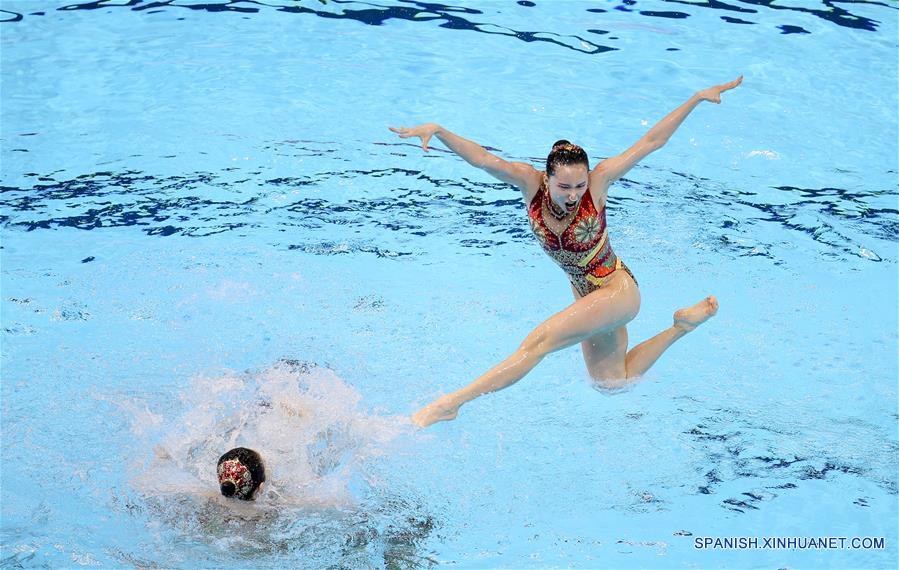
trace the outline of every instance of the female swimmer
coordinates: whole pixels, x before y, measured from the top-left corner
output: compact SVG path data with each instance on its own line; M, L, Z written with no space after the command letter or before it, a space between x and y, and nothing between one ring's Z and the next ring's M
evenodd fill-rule
M634 276L612 249L606 227L606 207L609 187L646 156L662 147L693 109L703 101L720 103L720 94L741 85L742 75L734 81L699 91L658 123L625 152L602 161L591 170L584 149L563 140L555 143L547 158L545 171L539 171L527 163L508 162L492 154L479 145L432 123L409 128L389 128L402 138L419 137L425 152L433 135L470 164L519 189L526 205L531 229L547 254L566 271L576 300L569 306L537 326L524 340L515 352L464 388L439 398L413 415L413 422L424 427L436 422L454 419L462 405L486 393L503 389L520 380L549 353L580 343L589 374L602 388L618 388L633 382L647 371L667 348L718 312L718 303L714 296L709 296L692 306L675 311L672 326L628 351L627 324L637 315L640 305L640 294Z

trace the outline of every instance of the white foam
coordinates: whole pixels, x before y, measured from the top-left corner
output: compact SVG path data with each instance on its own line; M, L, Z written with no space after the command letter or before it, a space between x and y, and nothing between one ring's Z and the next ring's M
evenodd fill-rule
M155 459L132 481L135 488L146 494L184 493L214 495L218 490L215 469L218 457L232 447L246 447L257 450L265 459L267 474L266 488L256 501L257 505L348 505L354 503L351 488L358 483L370 485L362 476L362 467L368 462L388 454L390 445L402 433L412 431L407 418L369 415L361 409L361 394L330 370L305 364L281 362L260 372L240 374L236 373L194 378L182 395L182 411L166 418L164 413L132 409L136 434L146 433L148 426L166 425L164 433L147 442L148 450L155 449Z
M769 150L754 150L746 154L747 158L752 158L756 156L761 156L770 160L776 160L780 159L780 155L777 152Z

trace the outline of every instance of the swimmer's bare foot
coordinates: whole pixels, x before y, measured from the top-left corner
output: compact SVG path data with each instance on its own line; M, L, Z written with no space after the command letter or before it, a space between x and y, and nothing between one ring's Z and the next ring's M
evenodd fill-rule
M689 332L716 314L718 307L717 299L713 296L709 296L691 307L677 310L674 314L674 327L679 328L685 332Z
M439 421L449 421L455 419L457 416L459 405L453 403L451 395L445 395L426 406L417 412L412 416L412 422L421 427L427 427Z

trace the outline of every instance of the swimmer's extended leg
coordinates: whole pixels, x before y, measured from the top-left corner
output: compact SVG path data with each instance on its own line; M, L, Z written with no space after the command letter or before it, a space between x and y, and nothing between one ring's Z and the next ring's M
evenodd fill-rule
M585 356L591 376L604 388L619 388L632 384L648 370L666 350L678 340L717 313L718 303L714 296L710 296L690 307L681 309L674 313L674 322L672 326L651 338L639 344L626 353L624 365L624 376L619 372L615 374L608 371L616 369L620 370L620 363L617 367L608 359L591 359L585 346ZM624 339L625 347L627 342L625 333Z
M718 309L718 301L714 296L710 296L690 307L678 310L674 314L674 323L670 328L636 346L627 353L625 364L628 378L638 377L643 375L654 364L661 354L676 341L716 314Z
M639 309L639 291L630 279L620 279L612 286L602 288L578 300L537 327L530 333L515 352L466 387L442 397L415 413L412 418L413 422L423 427L442 421L454 419L460 406L486 393L497 391L510 386L525 376L549 353L574 345L595 334L620 327L633 319Z

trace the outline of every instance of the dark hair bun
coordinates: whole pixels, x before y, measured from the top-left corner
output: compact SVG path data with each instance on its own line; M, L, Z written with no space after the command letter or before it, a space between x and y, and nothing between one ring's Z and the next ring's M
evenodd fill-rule
M239 447L230 450L219 458L217 466L217 474L221 492L224 496L247 500L252 500L257 489L266 479L264 464L261 457L256 451L247 448Z
M589 170L589 160L587 155L583 148L563 139L555 142L547 158L546 165L546 173L550 176L554 175L558 166L582 164Z

